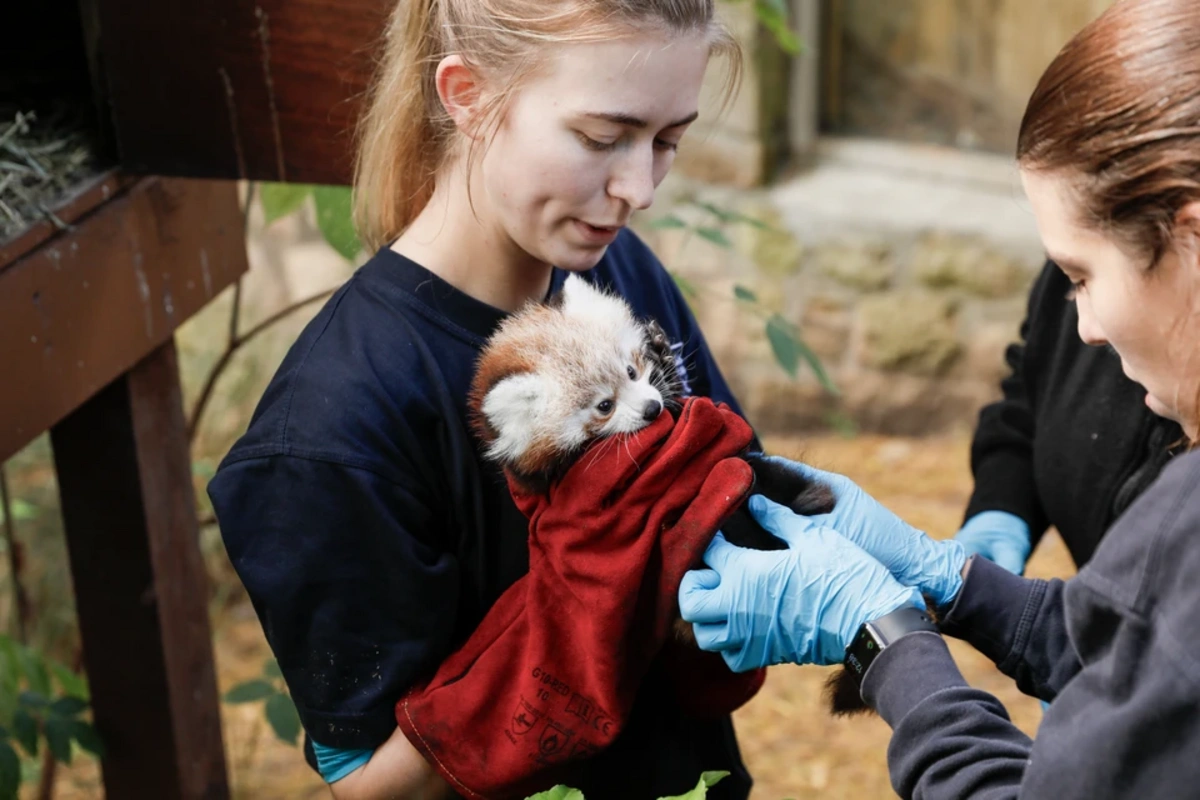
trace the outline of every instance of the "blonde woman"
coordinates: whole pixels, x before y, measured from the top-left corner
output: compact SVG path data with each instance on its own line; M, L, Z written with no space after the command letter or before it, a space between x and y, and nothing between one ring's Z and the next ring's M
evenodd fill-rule
M711 58L724 59L734 87L740 61L735 42L714 16L713 0L404 0L395 7L361 129L355 191L359 233L375 254L308 325L273 378L247 431L226 458L209 488L229 554L252 599L307 732L305 749L338 798L482 796L453 764L489 775L487 764L464 764L492 753L477 742L538 735L548 764L570 749L569 780L591 799L655 797L687 791L705 769L730 771L710 796L745 799L750 788L727 709L703 718L683 712L673 697L671 673L650 673L617 740L593 749L582 728L531 730L539 709L503 708L511 728L482 732L470 726L442 731L442 745L407 736L397 728L397 703L475 631L499 597L530 569L526 522L501 476L485 463L465 421L472 369L484 340L507 314L555 292L571 272L622 294L639 315L656 317L676 345L688 392L737 407L682 296L652 252L626 226L634 212L648 208L699 108L700 88ZM567 688L563 677L533 670L549 697ZM574 703L580 723L610 731L583 700ZM511 681L528 679L514 661Z

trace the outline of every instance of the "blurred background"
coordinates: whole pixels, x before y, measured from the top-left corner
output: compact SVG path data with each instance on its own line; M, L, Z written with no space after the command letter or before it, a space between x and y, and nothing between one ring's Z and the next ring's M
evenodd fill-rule
M910 522L941 538L957 531L972 484L966 455L979 407L999 396L1005 346L1016 339L1028 290L1044 259L1011 156L1024 103L1044 67L1072 34L1109 4L1105 0L759 0L719 4L746 50L747 75L737 100L717 119L713 106L721 76L714 69L702 115L651 208L633 223L679 281L728 380L769 448L848 475ZM329 796L301 756L286 709L266 714L261 679L278 687L259 624L226 558L203 490L219 461L245 427L262 390L296 335L327 295L365 259L348 224L346 190L285 180L237 180L243 210L249 270L176 330L219 689L227 763L233 795L242 798L300 798ZM822 707L823 669L776 667L761 694L735 715L744 755L756 779L755 799L892 797L884 762L889 731L878 719L832 720ZM42 433L3 464L5 492L0 588L0 628L49 661L83 671L51 445ZM76 745L70 765L21 752L22 797L101 797L97 761ZM1042 711L983 659L955 643L954 654L971 682L1000 696L1019 726L1033 735ZM1031 559L1027 575L1067 577L1072 564L1052 530ZM5 352L0 392L16 392L22 379ZM18 127L20 108L2 106L0 138ZM84 154L61 169L88 172L87 142L71 140ZM244 335L230 348L231 314ZM11 214L0 241L21 229Z

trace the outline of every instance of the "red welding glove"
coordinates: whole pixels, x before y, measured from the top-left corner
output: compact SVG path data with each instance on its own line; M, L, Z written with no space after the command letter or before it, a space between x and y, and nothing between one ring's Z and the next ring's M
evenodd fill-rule
M732 671L719 653L700 650L698 646L669 641L663 650L654 668L664 676L664 682L682 712L695 718L712 719L728 715L754 697L765 683L766 667L737 674Z
M704 551L721 524L746 497L753 482L750 467L737 456L753 437L749 426L730 409L705 398L689 398L676 423L666 411L653 424L617 444L605 440L585 453L545 495L523 495L510 483L517 504L529 518L530 571L500 597L465 644L447 658L430 681L409 691L397 705L397 722L407 737L457 792L469 798L524 797L566 779L568 764L606 749L623 730L638 689L669 635L678 611L676 594L684 572L701 564Z

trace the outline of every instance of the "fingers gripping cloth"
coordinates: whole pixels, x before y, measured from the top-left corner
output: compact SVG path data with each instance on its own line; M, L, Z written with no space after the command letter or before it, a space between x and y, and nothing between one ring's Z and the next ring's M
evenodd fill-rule
M744 500L753 482L750 467L737 456L751 441L751 428L729 408L704 398L691 398L675 423L668 413L626 440L604 440L588 451L543 495L521 494L510 481L517 504L529 519L530 570L500 597L468 640L442 663L430 681L409 691L396 706L397 721L404 734L459 794L472 798L522 797L565 780L571 764L611 745L624 727L639 686L669 637L677 611L677 590L685 572L696 565L723 520Z

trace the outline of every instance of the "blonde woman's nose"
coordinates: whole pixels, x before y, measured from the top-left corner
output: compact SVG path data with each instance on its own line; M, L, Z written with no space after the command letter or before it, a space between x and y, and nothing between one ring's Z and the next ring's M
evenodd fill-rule
M653 201L655 189L653 153L631 152L616 165L608 186L609 195L628 204L633 210L644 210L650 207Z

